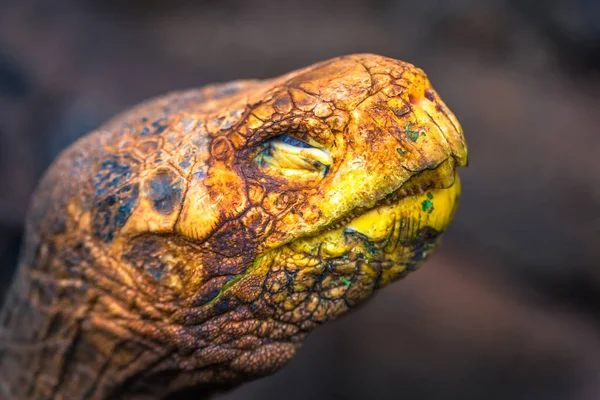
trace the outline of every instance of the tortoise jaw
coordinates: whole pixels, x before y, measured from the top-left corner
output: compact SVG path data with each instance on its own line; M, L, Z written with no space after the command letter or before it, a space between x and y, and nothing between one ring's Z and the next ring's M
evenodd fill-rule
M392 225L399 220L409 220L415 222L411 228L406 227L401 235L404 240L409 240L422 228L428 227L442 233L450 223L456 210L460 193L460 181L455 171L452 175L448 176L432 185L422 175L413 177L398 189L383 199L373 208L356 217L343 226L345 232L351 231L360 233L372 241L380 241L388 237L393 229Z
M419 193L406 194L402 197L391 196L340 227L322 232L316 235L298 238L287 245L295 254L301 254L305 257L313 258L321 265L345 265L356 273L364 273L376 288L382 287L414 270L422 263L435 247L439 236L446 230L454 215L460 194L460 183L458 175L454 172L451 178L453 183L448 187L430 187ZM421 184L422 177L413 182ZM415 188L423 186L417 184Z
M434 190L451 188L458 179L458 175L456 171L456 162L453 158L449 158L435 167L429 169L425 169L415 174L396 189L384 195L377 202L370 206L366 207L358 207L352 210L347 214L324 227L320 233L336 230L346 226L356 219L381 206L389 206L412 196L418 196L430 191Z

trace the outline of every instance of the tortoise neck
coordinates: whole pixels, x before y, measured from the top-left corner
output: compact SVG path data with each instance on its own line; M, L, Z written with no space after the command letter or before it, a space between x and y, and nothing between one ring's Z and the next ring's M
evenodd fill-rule
M105 324L97 323L95 316L96 303L86 295L87 288L72 286L61 292L48 281L41 285L33 271L24 272L26 267L21 265L0 311L0 399L22 400L29 399L109 399L125 396L129 399L147 398L139 388L144 382L146 373L163 358L164 354L151 351L140 342L124 336L122 332L116 332ZM80 303L75 312L69 312L70 305ZM48 296L61 299L60 303L49 300ZM165 394L164 389L154 391L160 396Z
M85 399L99 400L121 398L145 400L163 398L174 399L193 394L193 398L206 398L240 383L236 378L218 380L214 378L220 367L212 358L205 360L197 354L179 354L177 350L164 342L161 328L140 332L119 322L117 314L108 319L106 306L88 285L79 285L68 279L42 278L39 268L32 269L22 263L0 310L0 400ZM176 364L186 357L192 357L190 361L195 367L188 370Z

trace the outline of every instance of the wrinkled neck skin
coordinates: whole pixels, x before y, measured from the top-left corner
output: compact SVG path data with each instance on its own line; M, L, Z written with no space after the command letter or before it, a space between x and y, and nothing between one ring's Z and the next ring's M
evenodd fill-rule
M409 64L375 55L356 55L334 59L267 81L241 81L168 95L133 108L78 141L57 159L40 183L27 220L25 244L19 268L0 315L0 399L141 399L174 398L186 392L203 398L246 381L277 372L293 357L309 331L363 303L376 290L414 270L425 259L452 218L461 189L455 168L466 164L466 150L460 126L432 88L423 72Z

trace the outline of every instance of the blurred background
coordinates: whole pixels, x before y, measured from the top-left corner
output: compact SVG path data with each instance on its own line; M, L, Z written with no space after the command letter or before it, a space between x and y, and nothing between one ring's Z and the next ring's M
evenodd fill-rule
M0 295L10 281L16 263L28 201L41 174L60 150L116 113L144 99L171 90L242 78L267 78L334 56L357 52L373 52L415 63L426 71L438 92L462 122L469 144L470 168L462 172L464 195L454 224L445 236L442 247L420 271L380 292L372 301L348 317L320 328L310 336L300 354L280 373L245 386L221 398L226 400L249 399L600 399L600 391L600 47L600 2L593 0L449 0L337 0L271 1L195 0L0 0Z

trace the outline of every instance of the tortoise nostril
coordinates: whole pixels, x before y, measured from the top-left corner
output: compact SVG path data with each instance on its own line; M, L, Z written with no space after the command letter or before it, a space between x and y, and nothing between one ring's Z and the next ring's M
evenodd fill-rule
M433 102L435 98L435 96L434 92L430 89L429 89L425 91L425 96L428 100Z

